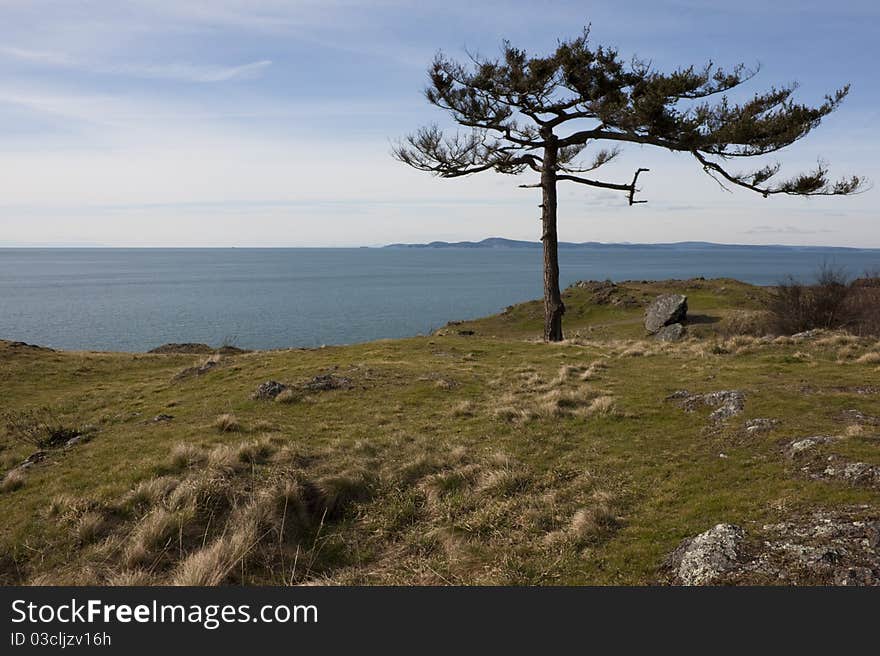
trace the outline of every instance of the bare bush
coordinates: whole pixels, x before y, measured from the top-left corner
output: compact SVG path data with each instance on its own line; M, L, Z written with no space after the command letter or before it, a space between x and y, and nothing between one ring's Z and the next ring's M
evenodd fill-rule
M846 329L857 334L866 335L880 334L880 278L871 273L862 278L850 281L843 270L824 264L817 271L814 284L807 285L790 277L775 288L766 305L771 328L779 334L788 335L814 329Z

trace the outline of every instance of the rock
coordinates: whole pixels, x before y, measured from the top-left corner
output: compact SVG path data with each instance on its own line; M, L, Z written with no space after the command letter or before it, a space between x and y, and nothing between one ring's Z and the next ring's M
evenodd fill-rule
M775 426L780 423L777 419L761 418L756 418L745 421L745 429L747 433L754 434L771 430Z
M801 332L791 335L791 339L799 341L804 341L814 339L823 335L827 332L823 329L813 329Z
M839 415L839 419L843 421L859 424L876 426L880 425L880 417L868 415L856 409L843 410Z
M208 355L216 353L223 355L234 355L247 353L250 351L231 345L224 345L218 348L214 348L209 345L201 343L167 343L148 351L149 354L185 354Z
M655 333L654 337L661 341L678 341L683 338L686 333L685 327L680 323L672 323L661 328Z
M832 436L814 436L796 440L789 443L786 449L786 452L789 458L795 458L815 448L820 445L835 441L840 438Z
M216 351L211 346L201 343L166 343L147 352L153 354L201 354L210 355Z
M173 416L165 413L161 413L157 415L151 420L155 423L167 422L173 420L174 418Z
M729 390L710 393L703 396L703 400L705 404L717 407L710 415L710 420L716 421L720 421L739 414L743 411L745 399L744 395L741 391L735 390Z
M745 534L739 527L728 524L720 524L700 535L683 541L664 563L669 582L688 585L701 585L717 583L739 584L880 585L880 523L875 516L863 518L870 506L858 506L832 511L817 511L812 514L790 517L778 524L766 524L746 545Z
M35 350L40 351L51 352L55 352L54 349L47 347L31 344L25 342L19 341L14 341L12 342L7 342L6 347L10 349Z
M301 388L307 391L327 391L337 389L349 389L352 385L352 381L348 378L343 377L330 374L326 374L316 376L302 384Z
M22 469L27 469L31 467L35 464L44 460L48 455L46 451L38 451L33 453L20 463L19 468Z
M833 584L836 586L875 586L880 585L880 576L868 567L852 567L848 568L840 568L835 571L833 578Z
M736 567L742 556L740 552L745 536L743 529L733 524L719 524L711 529L692 538L684 540L669 557L667 565L672 571L675 582L685 585L706 585L715 583L722 575Z
M258 386L257 390L253 393L252 398L256 400L272 400L288 388L288 386L274 380L270 380L263 383Z
M724 390L702 394L692 394L686 390L679 390L666 397L667 400L676 401L685 411L692 412L702 405L706 405L716 408L710 415L711 421L720 421L739 414L744 410L745 394L739 390Z
M664 326L676 323L683 323L686 319L687 309L687 296L679 294L665 294L657 297L651 304L646 311L645 325L647 331L652 334L656 333Z
M602 281L588 280L582 280L574 283L569 287L588 290L592 295L591 301L595 304L600 305L610 305L618 307L634 307L639 305L638 299L626 292L626 288L618 285L609 280Z
M839 479L847 482L855 486L880 486L880 466L862 462L858 462L840 461L840 459L834 456L830 456L828 460L831 464L826 467L822 473L822 478Z
M186 368L179 372L174 376L174 380L180 380L192 377L201 376L210 372L220 364L220 356L216 355L208 359L200 365Z
M64 445L66 449L82 443L89 441L90 437L87 435L81 434L73 437L67 440Z

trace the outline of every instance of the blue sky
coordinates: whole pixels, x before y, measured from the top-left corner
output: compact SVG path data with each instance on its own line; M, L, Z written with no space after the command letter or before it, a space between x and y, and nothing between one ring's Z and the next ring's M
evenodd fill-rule
M660 69L713 60L722 65L761 63L762 70L747 92L797 80L799 98L812 103L847 81L854 85L849 99L816 132L776 157L790 174L827 160L834 174L858 173L878 182L880 99L875 67L880 58L880 6L872 1L748 0L732 3L651 0L600 2L479 2L180 0L0 0L0 245L253 246L373 245L396 241L477 239L489 236L538 239L538 191L516 188L529 180L487 173L465 179L441 180L409 169L389 157L390 141L426 123L445 119L422 99L426 68L435 52L495 54L502 38L540 54L591 22L594 43L614 45L625 55L651 59ZM559 187L561 239L646 242L704 240L732 243L821 244L880 247L877 189L851 198L760 198L745 190L725 193L687 157L635 146L601 172L609 180L627 182L636 167L652 168L641 180L643 205L628 207L624 195L572 185Z

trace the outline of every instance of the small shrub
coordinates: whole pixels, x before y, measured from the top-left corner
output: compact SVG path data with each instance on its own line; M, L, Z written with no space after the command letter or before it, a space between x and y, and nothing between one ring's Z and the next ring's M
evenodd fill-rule
M19 411L10 411L2 413L2 421L9 436L15 440L39 448L52 448L63 444L68 440L81 434L79 429L65 424L50 408L41 408Z

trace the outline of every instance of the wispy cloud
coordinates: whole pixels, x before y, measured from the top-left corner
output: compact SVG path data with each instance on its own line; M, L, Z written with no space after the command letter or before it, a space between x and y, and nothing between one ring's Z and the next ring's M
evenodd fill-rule
M269 59L231 66L205 65L176 62L153 64L125 63L111 64L74 57L65 53L26 49L14 47L0 47L0 55L29 63L47 67L68 69L97 74L116 75L140 78L166 79L204 83L219 82L257 77L273 63Z
M756 226L743 232L743 234L750 234L767 235L771 234L788 235L807 235L827 233L832 233L837 231L826 228L809 229L790 225L782 226L769 226L764 225Z

